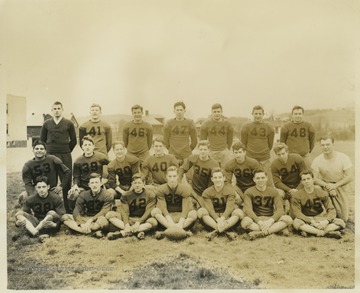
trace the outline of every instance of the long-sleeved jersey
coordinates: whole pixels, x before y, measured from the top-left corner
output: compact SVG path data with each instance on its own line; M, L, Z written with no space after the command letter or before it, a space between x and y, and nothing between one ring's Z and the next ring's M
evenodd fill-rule
M260 191L255 186L246 190L244 194L244 210L245 214L256 222L258 222L260 216L264 216L271 217L276 221L280 219L280 217L284 215L283 202L281 197L276 189L272 187L267 187L265 191Z
M93 139L95 146L94 150L102 153L107 155L111 148L112 144L112 133L111 126L107 123L103 121L94 122L90 120L82 124L79 128L79 141L81 145L82 138L86 135L90 135Z
M154 192L145 188L144 187L141 193L137 193L133 190L126 192L121 198L121 213L123 221L126 225L129 221L129 217L140 217L139 222L142 223L146 221L151 215L151 211L156 205L156 196Z
M137 156L146 152L150 149L152 145L153 135L153 130L152 125L148 123L143 121L139 123L136 123L132 121L128 121L124 126L123 131L123 140L128 151L132 154Z
M49 119L45 121L41 129L40 133L40 137L41 141L45 142L46 146L47 152L52 153L68 153L73 150L77 143L77 139L74 125L69 119L62 118L58 124L55 123L54 119Z
M248 156L255 159L259 161L263 161L269 159L270 159L270 151L273 145L275 132L272 126L267 123L263 122L249 122L242 127L241 134L241 141L246 147Z
M179 182L175 188L172 188L166 183L159 186L156 191L157 201L157 206L162 212L164 216L169 215L169 212L181 212L181 217L186 217L192 207L191 194L192 193L190 187L186 184L180 183Z
M179 169L179 179L181 180L184 174L189 171L192 166L193 168L193 176L191 182L192 187L197 194L201 196L204 190L212 184L211 179L211 170L216 167L219 167L219 163L210 157L206 161L202 161L199 157L199 155L191 155L189 158L185 159L184 163Z
M203 193L202 196L204 200L204 206L208 211L210 216L215 219L219 216L215 213L223 213L222 217L228 218L235 209L235 190L233 186L229 183L225 183L223 187L220 191L216 191L215 186L208 187Z
M293 216L302 220L307 223L311 223L311 219L308 217L314 217L320 215L326 217L331 222L336 216L336 211L329 196L327 192L326 192L320 188L315 188L311 193L307 193L304 188L303 188L294 194L291 200L291 204ZM323 214L325 207L326 215Z
M164 154L160 157L154 155L147 157L144 161L142 165L142 170L146 179L146 184L151 184L158 185L166 183L166 171L168 167L173 166L178 167L179 164L175 156L171 154Z
M74 184L77 184L79 188L80 186L86 190L90 189L88 185L89 181L89 177L91 173L99 173L101 176L103 173L103 166L109 163L107 156L102 153L98 152L94 152L94 154L90 157L86 157L83 155L79 157L75 160L73 170Z
M130 154L126 154L124 160L122 161L115 159L108 164L108 179L107 186L114 189L117 187L116 176L118 176L119 184L125 187L130 188L132 181L132 176L140 171L140 162L138 158Z
M277 158L272 162L271 166L271 170L275 187L283 190L287 192L291 189L297 188L300 183L301 179L299 174L306 169L304 161L300 155L296 154L289 154L287 162L283 163Z
M228 120L224 119L220 121L214 121L213 119L209 119L204 122L201 127L200 132L200 140L208 140L210 144L210 150L215 151L221 151L226 149L230 149L233 141L233 132L234 132L232 124Z
M42 198L36 193L26 198L22 208L24 212L31 214L33 212L35 217L40 220L44 219L47 213L51 210L55 211L60 217L65 214L65 210L63 202L59 195L49 190L48 197Z
M63 173L63 178L61 184L62 188L66 187L71 180L71 170L64 165L60 159L52 155L45 155L43 159L39 160L34 158L26 162L23 167L22 172L22 178L25 185L25 189L30 196L35 193L34 185L35 181L38 176L46 176L49 181L50 188L56 187L58 183L58 176Z
M296 153L302 156L306 155L312 151L315 145L315 130L313 126L308 122L304 121L297 123L292 121L288 122L281 128L280 141L284 143L288 146L290 153Z
M184 119L179 121L174 118L167 122L164 128L164 142L166 147L169 151L169 153L175 155L179 159L184 159L190 156L193 150L197 144L197 134L195 125L193 120L184 118Z

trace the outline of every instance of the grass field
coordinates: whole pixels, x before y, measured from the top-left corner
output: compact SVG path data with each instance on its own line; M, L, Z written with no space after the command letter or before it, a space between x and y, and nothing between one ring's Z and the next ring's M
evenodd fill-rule
M14 241L12 237L18 233L13 221L16 210L16 199L22 188L20 172L7 172L7 231L8 289L184 289L239 289L252 288L275 289L326 289L355 288L355 262L354 187L350 199L350 218L345 234L341 240L314 237L306 238L293 234L288 237L275 235L249 242L246 234L241 229L237 230L239 234L237 240L231 241L224 237L219 237L210 242L205 239L206 232L198 222L193 229L194 235L182 241L176 242L165 239L157 240L150 234L144 241L132 237L113 241L78 235L69 235L63 226L58 235L51 237L43 243L38 243L36 239L23 236ZM336 149L349 155L353 162L355 154L354 142L336 142ZM314 152L316 156L320 151L317 147ZM12 159L8 156L8 165ZM23 162L30 157L24 157ZM20 160L18 155L15 160Z

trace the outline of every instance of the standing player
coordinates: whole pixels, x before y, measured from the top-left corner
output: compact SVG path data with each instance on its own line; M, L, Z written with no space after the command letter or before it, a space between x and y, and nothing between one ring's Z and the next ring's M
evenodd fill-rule
M322 149L322 154L315 158L311 166L315 176L315 183L319 185L329 192L329 194L337 213L337 217L347 222L349 215L349 211L348 196L352 194L350 186L350 183L353 179L353 173L351 159L346 154L333 150L334 138L327 136L324 137L320 138L320 145Z
M122 141L115 141L113 144L113 151L116 157L115 159L108 164L108 181L106 185L109 191L113 194L115 198L121 198L122 194L123 194L130 189L132 181L132 176L140 171L140 162L138 158L132 155L128 154L125 145Z
M266 173L270 185L273 185L273 181L270 170L271 166L270 159L270 151L272 148L274 140L274 135L275 135L273 127L267 123L263 121L264 111L263 107L259 105L254 106L252 111L253 121L246 124L242 127L241 134L241 140L244 144L247 150L247 154L248 156L257 160Z
M113 240L117 238L129 236L135 233L138 239L144 239L146 232L157 228L157 222L155 218L151 217L151 212L156 205L156 196L154 192L146 188L145 188L142 174L138 173L133 175L132 180L132 189L124 194L121 198L121 203L120 207L117 207L117 212L113 211L109 212L106 216L110 223L119 229L120 231L109 233L107 237L109 240Z
M203 191L211 185L211 170L215 167L219 167L219 163L209 156L209 144L207 140L203 140L198 143L199 154L194 154L187 158L182 165L179 170L179 182L181 182L184 174L193 168L193 174L191 180L191 186L193 190L192 194L193 196L201 206L203 206L202 195Z
M310 171L306 170L300 174L302 183L304 187L297 192L292 198L291 202L293 215L295 218L293 222L293 225L296 230L300 230L303 236L307 236L308 233L313 235L341 239L341 234L338 230L345 228L345 221L336 218L336 211L327 193L320 188L315 188L314 183L314 174Z
M276 188L267 186L267 176L264 170L259 169L254 171L254 181L256 185L246 190L244 196L244 211L246 216L242 220L241 225L244 229L250 231L249 236L250 240L257 238L266 236L270 234L277 233L282 231L285 235L289 233L287 227L292 224L292 218L289 216L284 214L282 199Z
M111 148L112 142L112 133L111 126L105 122L100 119L101 113L101 106L98 104L92 104L90 108L90 119L84 123L79 127L79 141L81 142L85 135L89 135L93 138L95 146L95 151L101 152L107 156Z
M313 149L315 145L315 130L313 126L308 122L303 120L304 113L304 109L300 106L294 106L292 110L292 120L286 123L281 129L280 141L286 144L289 148L289 152L298 154L302 156L308 169L311 167L311 161L310 154Z
M154 155L148 156L145 160L142 165L142 169L146 184L151 185L160 185L166 183L166 170L171 166L178 166L179 164L175 156L171 154L165 154L164 149L164 141L162 137L156 137L153 143Z
M128 151L128 153L133 155L137 157L143 162L148 155L149 157L149 151L151 147L153 138L153 130L152 126L148 123L143 121L143 108L139 105L134 105L131 109L133 117L133 121L128 122L124 125L123 134L123 140Z
M72 215L70 214L65 214L62 219L64 224L73 231L83 234L88 234L93 233L93 236L102 237L102 231L107 231L109 228L109 223L105 217L105 216L111 209L113 201L113 197L106 190L102 188L101 175L97 173L91 173L89 177L89 185L90 189L80 193L79 197L77 198L75 207Z
M61 102L57 101L52 105L53 118L45 121L41 129L40 134L40 140L44 142L46 145L47 152L49 155L53 155L57 157L68 167L71 172L72 168L72 160L71 153L77 143L75 128L73 124L70 120L66 119L62 116L63 110L63 106ZM66 211L69 211L69 207L67 201L67 194L71 187L71 181L70 179L66 185L63 189L63 197ZM60 173L60 179L63 183L64 180Z
M207 235L208 241L218 234L225 233L231 239L235 239L234 235L226 233L229 229L239 223L244 216L244 212L235 206L235 198L236 196L234 187L229 183L225 183L225 175L220 167L212 168L212 174L211 179L214 184L213 186L207 188L202 195L204 204L205 205L198 210L198 216L201 222L206 226L214 230Z
M24 199L29 195L33 195L35 192L35 184L37 176L45 176L48 178L50 189L57 194L61 194L63 190L71 181L71 171L64 165L60 159L52 155L46 155L46 147L44 143L40 141L34 141L33 148L34 158L26 162L23 167L22 172L22 179L25 185L25 191L19 195L19 204L21 205ZM62 177L61 185L58 185L58 176Z
M175 118L168 121L164 128L164 142L166 147L169 151L169 153L174 155L180 162L180 166L184 160L192 154L192 150L196 147L197 143L197 134L195 125L193 121L184 117L186 109L186 105L181 101L174 104L174 108Z
M176 226L183 229L188 229L192 227L197 218L197 214L193 206L191 195L192 195L192 191L189 185L181 183L177 183L179 179L178 174L178 169L174 166L170 166L166 172L166 177L167 183L161 185L156 189L157 203L157 207L152 211L152 215L160 224L166 228ZM173 213L181 213L179 220L175 221Z
M231 158L231 154L230 149L233 142L233 127L229 121L223 117L222 112L223 114L222 106L219 104L214 104L212 107L212 112L211 119L205 121L201 127L200 132L200 140L208 140L210 144L210 154L215 160L219 162L219 165L223 165Z
M62 199L54 192L50 190L48 179L46 176L38 176L35 181L35 193L26 198L23 205L22 210L17 212L15 216L16 220L16 226L21 227L25 227L31 236L38 236L42 233L48 233L57 231L59 229L61 221L60 220L65 211ZM47 235L39 238L40 241L47 236Z

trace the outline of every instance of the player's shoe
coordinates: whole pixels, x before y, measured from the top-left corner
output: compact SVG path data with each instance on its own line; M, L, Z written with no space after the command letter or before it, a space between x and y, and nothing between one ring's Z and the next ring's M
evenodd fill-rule
M92 232L92 237L98 238L99 239L104 237L103 233L101 232L103 231L98 230L100 231L97 231L93 233Z
M140 240L144 240L145 238L145 233L144 232L140 232L135 236Z
M218 232L221 233L225 231L228 227L227 228L227 223L228 222L224 221L218 224Z
M288 228L287 227L285 228L281 231L280 230L280 235L286 236L286 237L290 236L290 232Z
M124 231L117 231L115 232L109 232L107 235L107 239L110 240L115 240L124 236L122 235L124 234L120 233Z
M327 232L324 236L328 238L330 238L341 239L342 237L341 233L338 231L330 231L328 232Z
M214 237L218 235L218 231L216 230L215 230L211 232L206 234L205 237L208 241L211 241Z
M38 240L40 243L44 243L46 240L47 239L50 237L48 234L41 234L43 235L39 235Z
M252 231L248 233L249 239L250 240L254 240L258 238L264 237L266 235L261 231Z
M186 231L186 236L188 237L190 237L194 234L190 231Z
M304 237L308 237L308 233L304 231L300 231L300 235Z
M46 221L43 223L43 227L41 227L47 229L52 228L56 228L57 226L57 224L51 221Z
M165 236L164 232L160 231L156 231L155 234L155 239L159 240L165 237Z
M233 241L237 239L237 234L234 232L224 232L225 236L231 241Z

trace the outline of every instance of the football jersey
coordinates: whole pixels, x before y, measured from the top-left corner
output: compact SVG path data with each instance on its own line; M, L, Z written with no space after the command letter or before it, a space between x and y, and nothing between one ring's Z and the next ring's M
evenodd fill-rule
M197 134L195 125L193 121L185 118L179 121L174 118L167 122L164 128L164 142L166 147L169 151L169 153L175 155L179 159L184 159L191 155L192 151L197 145Z
M178 167L178 162L175 156L170 154L164 154L160 157L153 155L147 157L144 161L142 165L142 170L146 179L146 184L153 184L157 185L167 183L166 176L166 171L170 166L174 166Z
M152 145L153 135L153 130L152 126L148 123L143 121L139 123L136 123L132 121L128 121L124 126L123 131L123 140L128 151L132 154L137 155L149 151Z
M90 135L93 139L95 146L94 150L102 153L107 155L111 148L112 144L112 133L111 126L107 123L103 121L94 122L90 120L82 124L79 128L79 141L81 145L82 138L86 135Z
M210 150L215 151L221 151L226 149L230 149L233 141L233 132L234 132L232 124L228 120L224 119L220 121L216 121L212 119L209 119L204 122L201 127L200 132L200 140L208 140L210 145Z
M108 178L107 187L115 189L117 186L116 177L117 175L119 180L120 186L126 186L130 187L132 183L132 176L140 171L140 162L138 158L132 155L126 154L124 160L120 162L118 159L115 159L108 164Z

